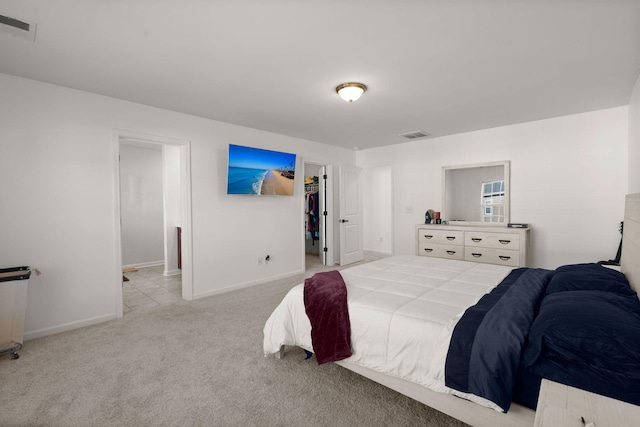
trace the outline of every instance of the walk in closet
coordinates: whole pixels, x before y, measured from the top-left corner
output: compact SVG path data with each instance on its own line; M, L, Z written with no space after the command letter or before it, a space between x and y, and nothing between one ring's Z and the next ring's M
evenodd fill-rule
M304 230L305 252L307 259L311 258L315 264L316 256L319 264L326 265L325 254L326 241L324 236L326 224L324 222L326 219L322 212L325 210L325 203L323 199L325 197L323 174L324 166L305 163L304 172Z

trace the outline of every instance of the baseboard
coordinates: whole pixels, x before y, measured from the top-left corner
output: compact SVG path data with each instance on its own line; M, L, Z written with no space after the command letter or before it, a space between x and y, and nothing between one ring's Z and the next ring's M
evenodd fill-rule
M220 294L266 283L273 281L291 277L298 275L302 275L304 272L302 269L297 271L288 273L276 276L272 276L265 280L263 279L239 284L227 287L199 293L193 295L193 300L198 299L216 295Z
M179 275L183 272L182 271L181 269L175 269L173 270L166 270L163 272L163 276L172 276Z
M368 249L364 249L363 251L365 255L382 256L386 257L390 257L394 255L393 254L389 252L385 252L376 250Z
M164 260L160 260L158 261L153 261L141 263L131 264L127 265L123 265L123 269L132 268L144 268L157 266L161 265L165 265Z
M23 336L25 341L72 330L116 319L116 313L112 313L105 315L99 316L75 322L68 323L52 327L45 328L35 331L25 332Z

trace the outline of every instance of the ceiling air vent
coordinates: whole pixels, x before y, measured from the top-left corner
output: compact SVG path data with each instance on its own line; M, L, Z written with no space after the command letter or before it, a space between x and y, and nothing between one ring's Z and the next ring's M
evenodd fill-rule
M432 136L428 133L420 130L416 131L410 132L407 133L399 134L399 136L409 139L415 139L428 137Z
M20 20L5 16L0 15L0 32L8 33L13 36L23 38L31 41L35 41L36 24L28 23Z

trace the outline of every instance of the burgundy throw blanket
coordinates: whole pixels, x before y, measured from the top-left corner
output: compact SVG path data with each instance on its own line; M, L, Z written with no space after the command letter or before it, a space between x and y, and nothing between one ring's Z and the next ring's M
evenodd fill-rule
M338 270L318 273L304 282L304 298L305 310L312 326L311 335L313 347L319 365L344 359L352 355L350 341L350 322L347 303L347 288Z

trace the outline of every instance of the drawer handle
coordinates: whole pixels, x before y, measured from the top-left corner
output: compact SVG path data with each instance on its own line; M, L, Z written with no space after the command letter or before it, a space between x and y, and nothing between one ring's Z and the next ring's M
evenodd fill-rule
M499 256L500 259L504 261L506 261L510 259L512 257L508 256L501 256L503 255Z
M480 253L471 253L472 256L478 258L482 256L482 254Z
M452 241L456 239L456 237L454 236L447 236L446 238L447 240Z
M456 252L457 251L447 250L446 253L450 255L454 255Z
M433 250L434 249L424 248L424 251L428 253L432 252Z
M472 238L470 239L474 242L479 242L483 239L479 238Z
M502 244L507 244L511 242L511 240L501 239L497 240Z
M430 239L434 236L432 235L425 235L423 236L427 239Z

